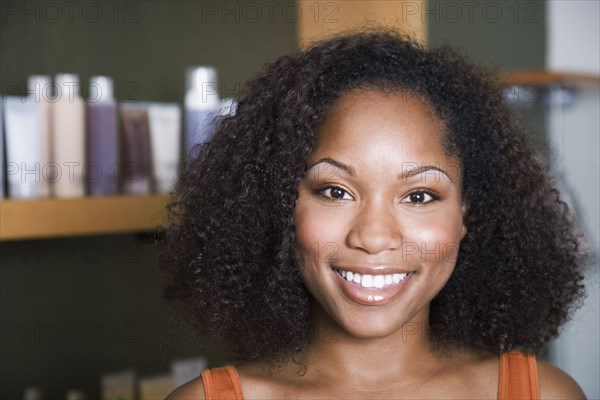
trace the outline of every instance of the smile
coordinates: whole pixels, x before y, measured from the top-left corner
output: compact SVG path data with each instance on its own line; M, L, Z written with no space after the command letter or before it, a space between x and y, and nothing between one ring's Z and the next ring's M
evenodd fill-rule
M335 269L336 272L349 282L353 282L364 288L375 290L385 289L386 288L398 284L406 279L410 273L399 273L380 275L363 274L339 269Z
M410 278L414 275L414 271L401 273L381 274L368 274L336 268L332 268L342 291L347 298L352 301L363 305L374 306L382 306L391 303L403 293L410 282Z

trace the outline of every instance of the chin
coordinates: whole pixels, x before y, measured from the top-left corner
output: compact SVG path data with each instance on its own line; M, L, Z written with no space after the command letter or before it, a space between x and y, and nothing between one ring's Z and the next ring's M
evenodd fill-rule
M381 339L395 335L401 335L404 341L409 336L420 335L424 325L420 322L414 322L420 318L411 318L407 316L404 318L396 313L399 318L390 319L390 311L379 313L368 313L356 319L336 321L339 328L352 337L362 339Z
M387 324L383 324L376 326L366 324L362 326L350 326L346 328L346 332L352 336L356 338L363 339L381 339L389 336L394 334L401 328L395 327L391 327Z

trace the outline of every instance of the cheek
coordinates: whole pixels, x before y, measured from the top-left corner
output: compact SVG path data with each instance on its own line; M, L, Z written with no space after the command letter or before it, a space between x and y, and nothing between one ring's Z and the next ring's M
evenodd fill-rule
M458 213L451 218L429 218L426 223L422 221L411 228L410 233L404 235L406 249L411 247L412 251L406 253L418 254L422 261L440 263L449 263L453 264L456 262L460 241L463 235L462 228L462 215Z
M309 265L325 261L332 258L340 247L343 246L344 238L344 225L343 220L338 217L336 212L329 210L322 211L299 201L295 211L296 242L305 263Z
M320 235L318 227L308 211L301 207L297 207L295 214L295 219L296 239L298 247L303 253L312 248L315 241L318 240L318 236Z

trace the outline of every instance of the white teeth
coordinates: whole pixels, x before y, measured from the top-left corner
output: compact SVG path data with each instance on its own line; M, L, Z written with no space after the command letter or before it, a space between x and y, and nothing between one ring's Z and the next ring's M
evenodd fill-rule
M361 286L367 288L369 288L373 286L373 277L370 275L363 275L361 281Z
M353 282L360 285L365 288L373 288L380 289L393 284L397 284L407 278L408 273L379 275L361 274L350 271L341 270L337 270L339 274L349 282Z

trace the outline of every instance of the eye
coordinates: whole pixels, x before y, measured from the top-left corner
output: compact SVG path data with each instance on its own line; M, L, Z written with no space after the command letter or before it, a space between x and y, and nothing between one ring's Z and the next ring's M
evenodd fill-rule
M319 190L319 194L320 194L329 200L353 200L353 197L345 190L339 187L331 186L332 187L327 187Z
M424 204L439 199L439 197L427 191L423 190L417 190L412 192L407 196L400 201L404 203Z

